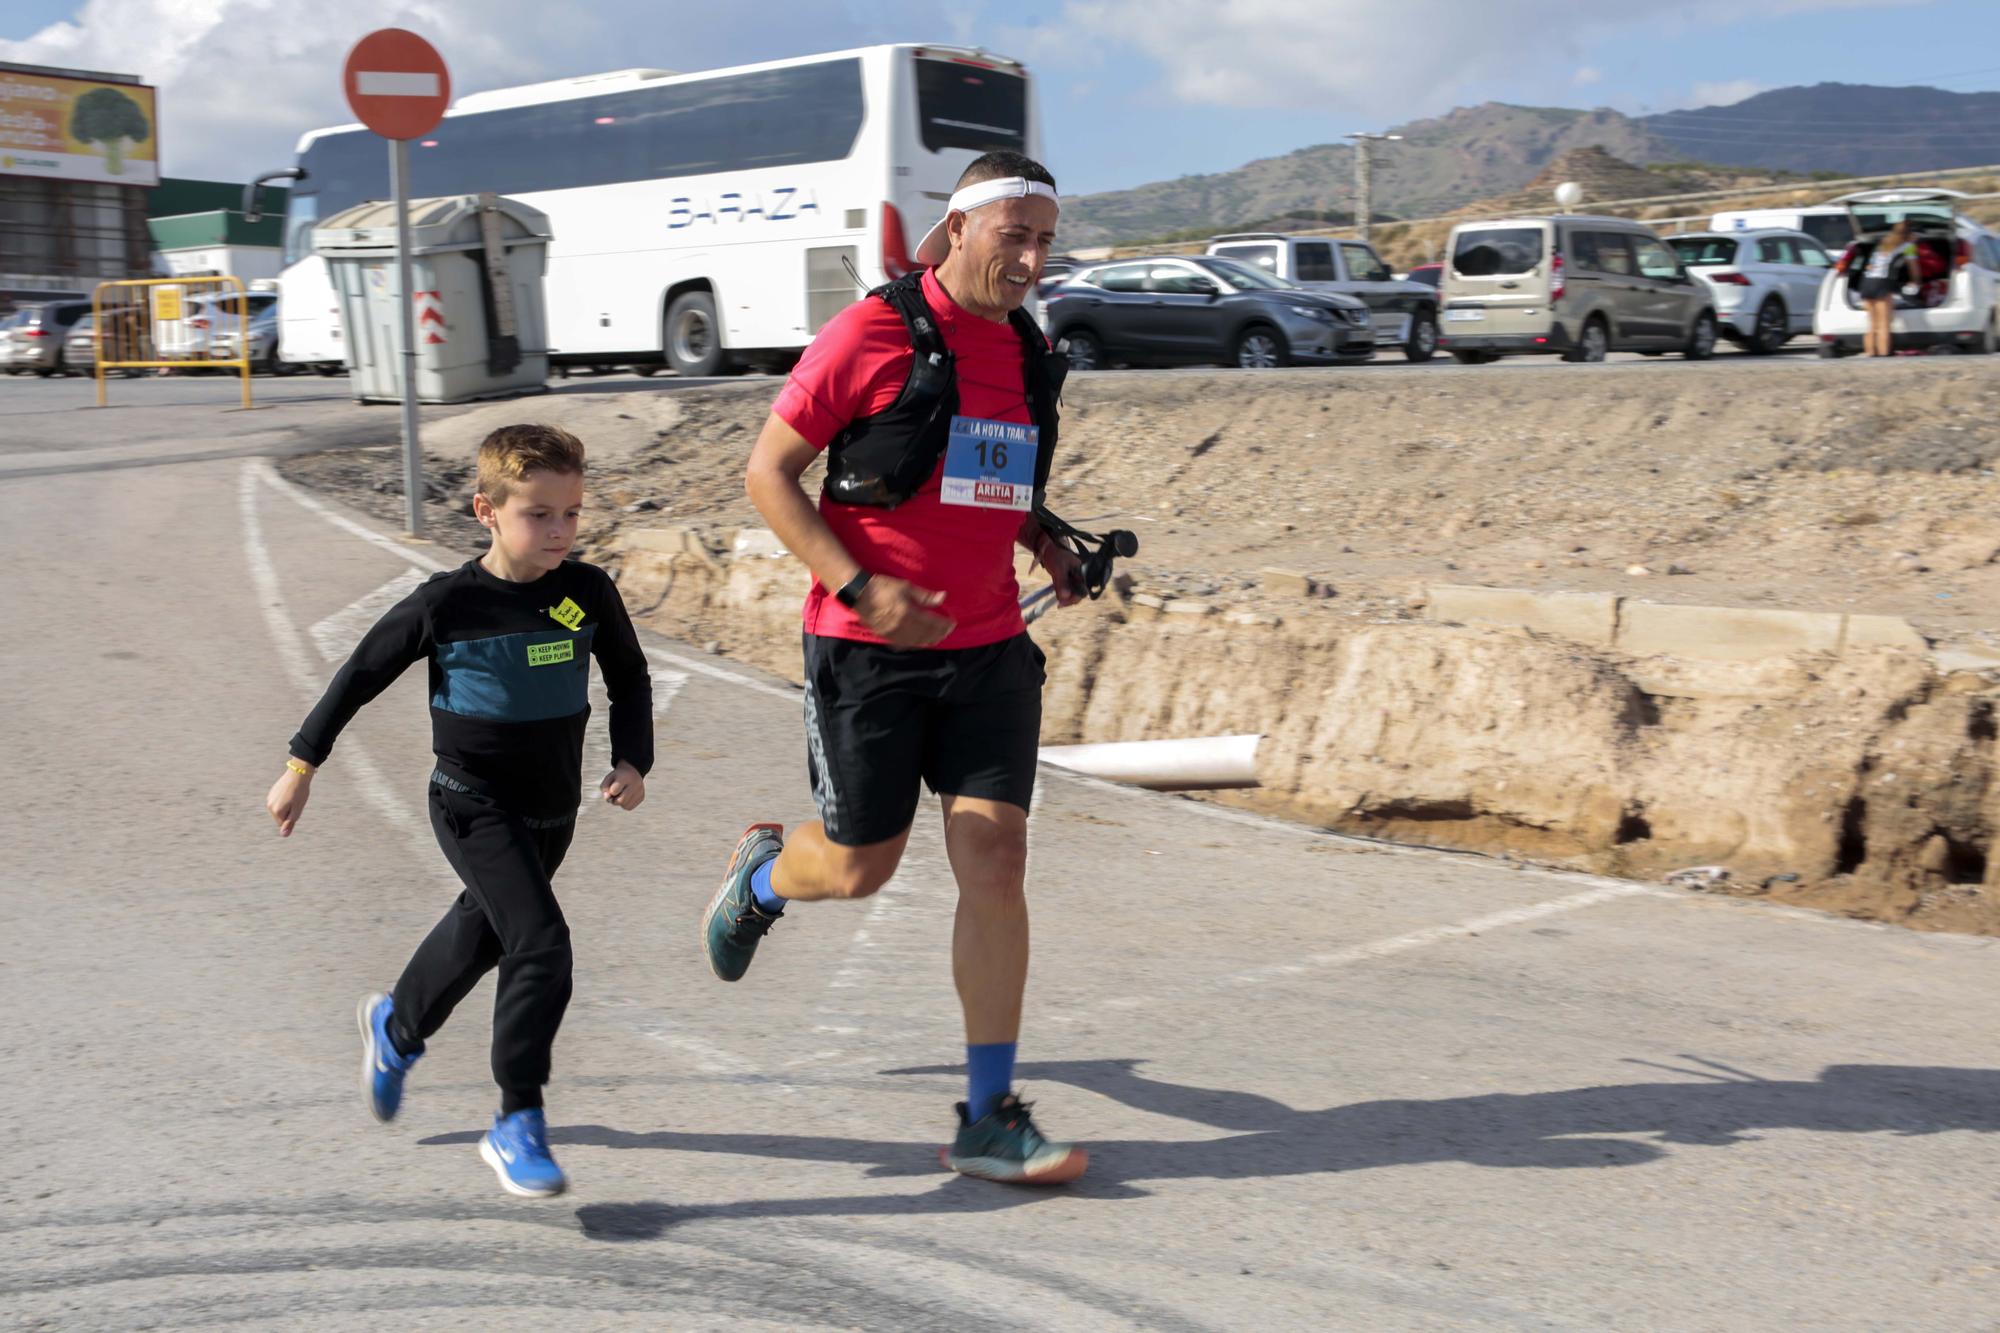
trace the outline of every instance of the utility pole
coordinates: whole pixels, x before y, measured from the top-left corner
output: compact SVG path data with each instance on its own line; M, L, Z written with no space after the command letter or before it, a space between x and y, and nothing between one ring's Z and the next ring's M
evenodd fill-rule
M1372 207L1372 174L1371 147L1373 142L1399 141L1404 137L1397 134L1362 132L1354 132L1344 136L1354 141L1356 154L1356 190L1357 198L1356 219L1361 239L1367 242L1370 238L1370 223Z

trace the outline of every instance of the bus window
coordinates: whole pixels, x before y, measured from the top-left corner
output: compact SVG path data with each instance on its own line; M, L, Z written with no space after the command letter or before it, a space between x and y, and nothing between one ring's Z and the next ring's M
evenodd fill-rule
M997 150L1023 151L1026 135L1026 80L1018 76L953 61L922 58L915 60L920 129L923 146L933 152L954 148L983 152Z
M428 198L493 191L506 195L845 159L852 150L864 117L861 62L849 59L452 116L412 146L410 157L413 197ZM316 139L302 160L319 194L321 216L329 216L362 201L389 197L387 157L381 139L363 131Z

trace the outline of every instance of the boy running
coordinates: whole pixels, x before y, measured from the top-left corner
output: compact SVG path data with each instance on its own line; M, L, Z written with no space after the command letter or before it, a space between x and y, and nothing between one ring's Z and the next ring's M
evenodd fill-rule
M485 555L426 581L369 630L290 743L290 759L266 800L282 836L289 836L306 806L313 778L348 721L416 661L428 659L435 766L427 798L434 834L466 888L416 949L391 994L370 994L360 1003L364 1096L379 1122L395 1118L408 1071L457 1005L487 971L498 968L491 1062L502 1105L479 1150L510 1194L536 1197L560 1194L567 1182L547 1147L542 1088L549 1078L552 1044L571 994L570 934L550 883L570 844L581 795L581 758L588 706L588 656L596 656L609 696L613 768L600 783L601 798L629 811L641 804L654 755L650 675L617 587L600 568L570 559L584 497L585 447L557 426L517 425L497 429L480 445L474 513L493 536Z

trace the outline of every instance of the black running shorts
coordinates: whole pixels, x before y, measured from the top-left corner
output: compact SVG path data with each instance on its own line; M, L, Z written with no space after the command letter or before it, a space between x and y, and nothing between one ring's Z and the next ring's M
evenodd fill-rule
M1038 755L1045 657L1026 633L988 646L950 650L907 650L809 634L804 635L808 769L816 804L829 841L845 846L865 846L895 838L912 824L922 781L936 793L1001 801L1027 809L1033 793Z

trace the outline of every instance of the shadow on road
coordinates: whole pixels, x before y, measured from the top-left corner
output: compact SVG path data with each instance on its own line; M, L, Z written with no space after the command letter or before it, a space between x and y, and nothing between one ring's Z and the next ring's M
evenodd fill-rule
M1725 1146L1755 1141L1760 1131L1785 1130L1912 1136L1955 1131L2000 1132L2000 1069L1866 1065L1831 1065L1815 1080L1768 1080L1702 1060L1692 1069L1654 1066L1696 1081L1631 1083L1532 1093L1367 1102L1303 1111L1255 1093L1177 1085L1140 1074L1141 1059L1028 1063L1017 1070L1021 1079L1066 1084L1111 1098L1133 1109L1233 1133L1209 1140L1136 1139L1093 1142L1092 1173L1061 1193L1105 1200L1145 1196L1139 1184L1186 1179L1253 1179L1448 1162L1503 1168L1576 1169L1640 1165L1666 1156L1665 1145ZM649 1239L676 1222L699 1218L972 1213L1025 1205L1050 1194L951 1177L925 1194L751 1200L690 1208L651 1203L588 1205L577 1212L587 1234L610 1240ZM625 1131L595 1124L552 1128L551 1143L617 1149L699 1152L864 1166L872 1177L937 1177L935 1144L824 1136ZM479 1136L470 1132L427 1137L427 1145L471 1143ZM884 1071L904 1075L953 1074L957 1065Z

